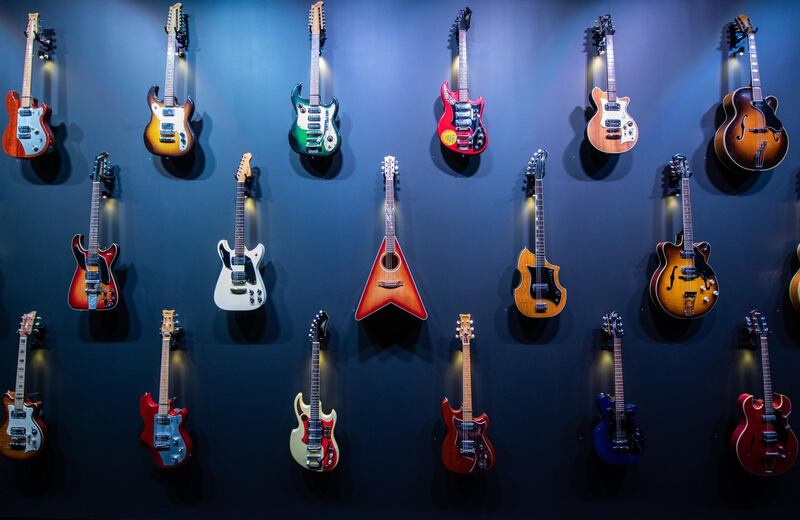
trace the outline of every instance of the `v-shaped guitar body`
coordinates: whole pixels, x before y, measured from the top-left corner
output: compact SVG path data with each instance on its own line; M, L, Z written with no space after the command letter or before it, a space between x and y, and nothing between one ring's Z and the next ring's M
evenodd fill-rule
M410 270L397 239L395 238L395 254L387 253L386 248L386 239L384 238L375 260L355 314L355 319L359 321L386 306L392 304L422 320L427 319L427 312L421 299Z

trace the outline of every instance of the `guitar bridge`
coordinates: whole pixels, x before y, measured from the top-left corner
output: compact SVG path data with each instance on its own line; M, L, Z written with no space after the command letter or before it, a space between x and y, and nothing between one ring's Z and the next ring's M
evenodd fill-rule
M398 280L393 280L395 281L379 281L378 284L379 287L390 289L398 288L402 286L403 286L403 282Z

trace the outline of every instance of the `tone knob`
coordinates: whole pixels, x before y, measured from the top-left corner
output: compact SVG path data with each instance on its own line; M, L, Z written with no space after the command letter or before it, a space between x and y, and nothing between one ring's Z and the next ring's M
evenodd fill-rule
M711 293L715 296L718 296L719 294L720 293L716 290Z
M710 302L709 301L709 297L704 297L703 300L706 303Z
M255 298L251 297L250 296L249 301L252 305L254 303L254 299Z

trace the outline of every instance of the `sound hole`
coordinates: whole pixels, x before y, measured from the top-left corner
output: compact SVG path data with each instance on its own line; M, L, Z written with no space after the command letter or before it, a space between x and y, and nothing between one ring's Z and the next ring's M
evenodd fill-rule
M387 253L383 255L381 260L381 264L384 269L388 271L393 271L397 269L400 265L400 261L399 256L395 253Z

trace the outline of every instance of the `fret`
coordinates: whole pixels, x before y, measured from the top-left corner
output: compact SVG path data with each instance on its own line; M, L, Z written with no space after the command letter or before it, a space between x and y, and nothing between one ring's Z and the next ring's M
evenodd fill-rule
M320 47L320 33L312 33L311 40L312 40L311 51L310 80L309 101L311 106L318 106L320 103L320 71L319 67Z
M768 347L768 341L766 336L760 336L760 343L762 371L764 393L764 409L766 415L774 415L774 399L771 380L771 374Z
M388 176L385 181L386 200L385 205L385 226L386 248L386 253L394 253L395 247L395 225L394 202L394 180L393 176Z
M17 373L15 391L15 400L14 405L16 410L19 411L23 410L25 391L26 364L27 352L27 344L28 336L23 334L19 338L19 347Z
M608 101L613 103L617 101L616 92L615 59L613 40L613 35L609 34L605 34L606 50L607 83Z
M320 341L312 341L312 356L311 379L310 405L311 411L311 420L315 421L319 420L319 414L320 408L319 404L320 398L320 370L319 366L320 356Z
M536 177L535 182L535 245L536 267L543 267L545 260L545 229L544 225L543 190L543 179Z
M750 70L751 76L751 84L753 97L753 101L759 102L763 101L762 91L760 77L760 71L758 63L758 59L755 34L751 33L748 37Z
M683 224L683 250L686 252L691 252L694 250L693 239L693 225L690 188L690 182L688 178L681 178L681 185L682 212Z
M623 375L622 352L622 345L621 338L616 337L613 339L614 355L614 395L615 409L616 437L621 438L625 436L622 430L622 421L625 410L624 385Z
M245 183L242 181L237 181L236 209L235 222L235 256L243 256L245 251L244 238L245 203Z
M32 104L31 84L32 72L32 63L33 51L35 39L35 35L29 25L29 29L26 41L26 49L23 76L23 83L21 95L21 108L30 108Z
M469 101L468 69L467 58L467 30L460 29L458 38L459 42L458 63L458 78L459 100L461 102L465 102Z
M172 107L175 105L174 90L174 76L175 66L176 44L176 39L174 34L169 34L168 41L166 59L166 73L164 99L165 106Z
M169 366L170 344L170 336L162 336L162 345L159 394L159 404L158 413L161 415L165 415L169 413Z
M98 244L99 238L99 217L100 195L100 181L93 181L92 186L92 194L90 214L90 222L89 231L88 250L90 254L97 254L99 248Z
M473 413L471 379L471 369L470 346L469 340L466 341L462 340L462 417L465 422L472 421L473 417Z

